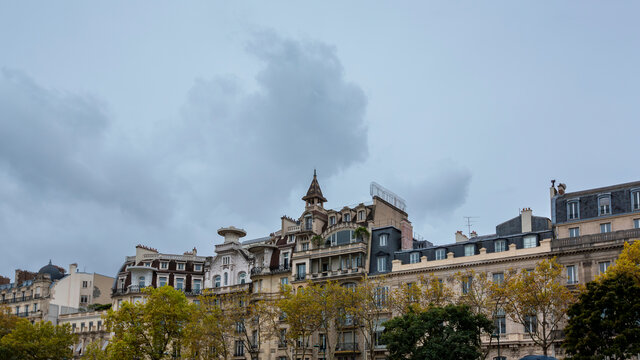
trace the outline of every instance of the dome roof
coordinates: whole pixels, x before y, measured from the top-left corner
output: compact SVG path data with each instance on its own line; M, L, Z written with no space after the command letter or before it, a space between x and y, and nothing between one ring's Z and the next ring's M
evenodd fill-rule
M39 270L37 274L49 274L51 278L52 281L54 281L62 278L64 275L59 269L59 268L53 265L52 264L51 260L50 260L48 265L46 265Z

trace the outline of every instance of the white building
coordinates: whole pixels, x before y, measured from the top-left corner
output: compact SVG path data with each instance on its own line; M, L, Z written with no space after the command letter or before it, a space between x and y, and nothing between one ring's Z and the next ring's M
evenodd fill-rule
M218 234L224 237L224 242L215 246L216 255L213 257L209 266L206 270L205 283L205 288L214 288L243 287L250 282L250 271L253 265L253 256L244 246L239 239L247 235L243 229L232 227L222 228L218 230Z

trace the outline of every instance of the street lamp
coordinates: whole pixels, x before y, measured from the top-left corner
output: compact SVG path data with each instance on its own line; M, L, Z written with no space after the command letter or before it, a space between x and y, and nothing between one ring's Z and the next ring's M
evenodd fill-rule
M495 338L497 339L498 351L498 359L501 360L502 360L501 354L500 351L500 334L496 333L495 333L491 335L491 338Z

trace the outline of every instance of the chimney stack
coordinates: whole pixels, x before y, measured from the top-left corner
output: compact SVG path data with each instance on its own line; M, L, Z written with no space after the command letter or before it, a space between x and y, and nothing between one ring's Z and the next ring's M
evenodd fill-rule
M77 265L78 267L77 263L73 263L69 265L69 274L72 274L77 272Z
M457 231L455 235L456 244L457 243L461 242L465 242L469 240L466 235L463 234L462 231Z
M401 250L409 250L413 249L413 230L412 225L407 219L403 219L400 221L401 233Z
M521 217L521 227L522 233L532 232L532 210L529 208L523 208L520 215Z
M561 182L558 186L558 194L560 195L564 195L566 190L566 185L562 183Z
M478 236L476 231L474 230L475 231L471 231L470 236L472 238L474 238Z

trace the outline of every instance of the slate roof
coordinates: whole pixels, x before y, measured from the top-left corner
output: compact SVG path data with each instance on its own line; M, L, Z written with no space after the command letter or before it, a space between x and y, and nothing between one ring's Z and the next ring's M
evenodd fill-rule
M314 176L306 195L301 199L303 200L307 200L315 198L319 198L322 202L327 202L327 199L323 196L319 183L318 184L316 173L314 169Z

